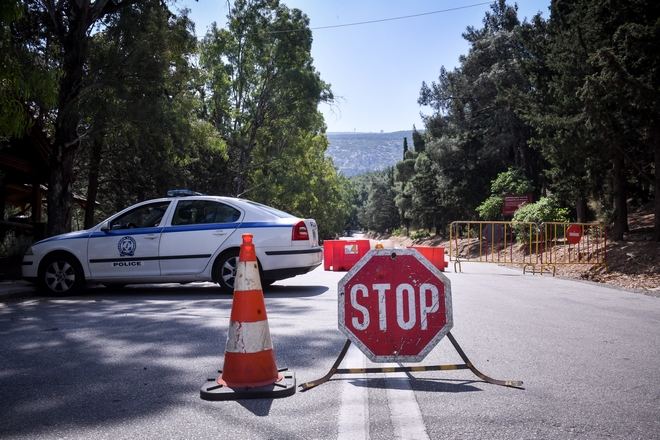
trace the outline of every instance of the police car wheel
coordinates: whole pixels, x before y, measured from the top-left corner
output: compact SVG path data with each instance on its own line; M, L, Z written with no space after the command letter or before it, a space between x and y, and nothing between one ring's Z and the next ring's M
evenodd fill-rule
M39 277L39 285L47 294L55 296L61 296L74 295L80 292L85 283L83 270L77 259L68 254L56 254L46 258L41 266Z
M214 265L213 278L214 282L218 283L221 290L225 293L233 293L236 274L236 270L239 256L239 250L233 249L222 254L217 258Z

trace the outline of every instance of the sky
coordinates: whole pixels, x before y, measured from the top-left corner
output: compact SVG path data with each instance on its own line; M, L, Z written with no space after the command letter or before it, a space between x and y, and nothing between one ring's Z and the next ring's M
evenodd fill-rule
M468 26L482 29L484 16L494 1L471 0L279 0L285 6L302 10L309 18L313 36L312 57L322 79L330 85L336 100L333 105L321 104L319 109L324 115L328 132L390 132L425 128L419 113L430 114L431 110L416 103L422 84L437 81L442 65L449 71L459 66L459 57L468 53L469 45L461 36ZM224 28L228 10L226 0L179 0L176 8L188 8L198 37L204 36L212 23ZM519 20L530 19L540 11L547 20L550 0L517 0Z

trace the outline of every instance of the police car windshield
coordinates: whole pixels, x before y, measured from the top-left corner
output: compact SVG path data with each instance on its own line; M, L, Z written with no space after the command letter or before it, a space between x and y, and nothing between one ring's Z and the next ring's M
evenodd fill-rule
M271 214L279 218L296 218L296 217L283 211L264 205L254 202L246 200L245 202L253 206Z

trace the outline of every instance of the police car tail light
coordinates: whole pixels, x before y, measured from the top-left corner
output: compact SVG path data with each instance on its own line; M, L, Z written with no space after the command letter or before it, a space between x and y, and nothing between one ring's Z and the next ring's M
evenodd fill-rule
M296 224L293 226L292 240L296 241L297 240L309 240L309 236L308 232L307 227L304 221L301 220Z

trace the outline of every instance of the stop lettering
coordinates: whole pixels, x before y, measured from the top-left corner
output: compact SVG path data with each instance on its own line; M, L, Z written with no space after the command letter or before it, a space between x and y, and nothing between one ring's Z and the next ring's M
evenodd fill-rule
M417 362L422 360L449 331L453 325L450 281L415 249L383 249L371 251L356 264L339 283L339 327L373 362L385 362L402 361Z

